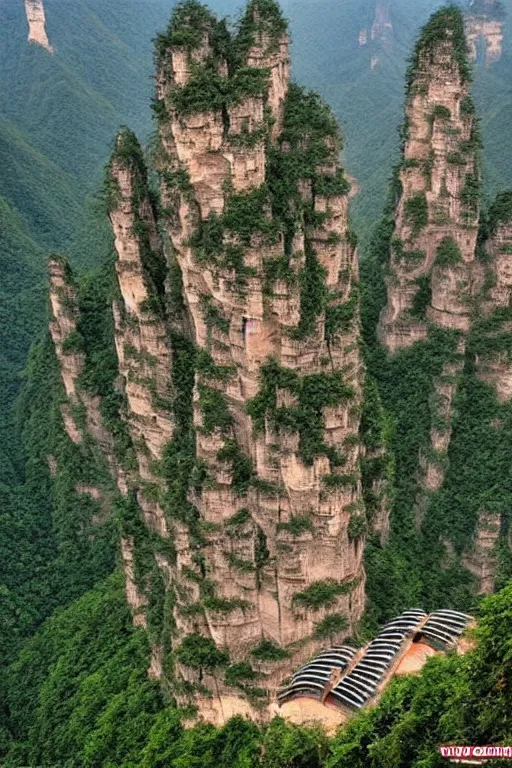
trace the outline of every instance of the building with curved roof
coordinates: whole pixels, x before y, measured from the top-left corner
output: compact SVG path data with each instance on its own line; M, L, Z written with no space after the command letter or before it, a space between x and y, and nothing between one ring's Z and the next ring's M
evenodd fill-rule
M421 609L412 609L389 621L365 648L358 650L350 646L333 647L321 652L295 673L278 692L279 707L298 700L308 700L318 702L330 709L337 709L348 715L374 702L394 675L418 671L430 656L456 647L463 633L474 620L470 615L451 610L439 610L429 615Z

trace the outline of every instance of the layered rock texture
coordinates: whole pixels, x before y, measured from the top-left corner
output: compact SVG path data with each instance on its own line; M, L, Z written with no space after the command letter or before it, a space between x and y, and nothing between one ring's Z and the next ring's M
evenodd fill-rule
M39 44L50 53L54 52L47 35L46 28L46 18L43 0L24 0L26 15L29 27L28 41Z
M369 525L385 539L389 521L387 481L380 473L383 447L366 408L367 428L361 425L364 380L359 341L359 299L356 243L348 225L348 184L338 163L341 141L333 115L318 97L289 84L289 37L278 7L270 0L251 0L234 36L198 2L179 4L167 32L157 39L156 113L160 140L153 154L160 181L160 206L151 191L142 153L133 134L121 130L107 174L108 209L115 237L117 286L113 309L118 376L113 384L124 406L118 411L127 435L117 453L102 441L119 493L117 504L127 593L136 624L147 627L153 647L150 675L170 682L179 700L197 702L203 714L218 723L236 712L266 711L283 677L317 650L352 633L365 608L365 578L362 560L366 532ZM76 312L62 309L63 267L52 262L53 336L68 400L63 409L73 407L82 356L65 357L61 341L76 332Z
M399 174L400 197L396 209L387 307L381 319L381 339L391 353L404 348L427 336L428 321L443 328L465 331L469 330L471 266L474 261L479 221L479 173L476 156L478 145L473 103L469 95L469 73L465 59L465 44L460 15L441 12L431 20L418 44L409 76L403 159ZM428 280L432 296L426 296L425 285Z
M503 50L504 26L505 13L503 4L498 0L474 0L469 3L468 13L466 17L466 32L469 48L470 58L474 61L482 59L488 66L501 58Z
M512 492L508 483L512 434L512 194L500 194L488 213L481 215L477 120L469 91L470 75L462 14L452 6L439 10L421 33L409 71L402 160L395 179L391 203L368 260L364 346L361 342L360 299L356 241L348 222L349 184L339 164L341 140L333 115L317 96L290 83L288 28L273 0L251 0L234 33L200 4L191 0L177 6L168 29L156 39L156 138L151 147L151 170L134 134L120 130L106 176L105 196L114 237L115 259L99 278L77 279L61 258L50 259L51 338L60 365L61 395L56 406L75 456L87 457L87 472L78 473L70 497L86 502L88 540L107 522L118 525L119 557L134 624L147 632L152 652L147 673L183 704L196 704L202 716L218 725L235 714L265 719L275 713L279 685L312 656L355 635L369 594L369 620L378 623L407 605L467 607L475 593L486 594L510 571ZM371 36L383 42L389 31L389 3L380 4ZM59 478L62 461L58 454L47 457L52 474Z
M425 535L441 569L456 574L466 569L474 576L476 589L483 594L492 590L499 562L498 549L504 544L503 557L508 557L505 491L491 471L487 452L494 443L496 474L509 440L510 364L509 278L510 194L499 195L487 218L480 213L479 135L474 107L469 92L470 78L462 14L449 6L434 15L418 41L409 73L402 161L394 184L385 281L388 298L380 316L378 335L388 354L391 378L406 374L413 391L402 390L402 402L394 401L401 432L417 453L415 458L397 445L399 500L401 514L411 514L419 536ZM415 418L408 407L415 401L417 427L405 419ZM395 379L392 385L398 393L402 385ZM439 556L439 543L446 556Z

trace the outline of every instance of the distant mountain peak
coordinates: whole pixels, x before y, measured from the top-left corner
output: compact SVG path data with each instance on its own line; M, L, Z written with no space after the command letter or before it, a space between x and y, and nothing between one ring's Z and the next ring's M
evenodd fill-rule
M392 47L393 41L393 25L391 19L391 0L376 0L373 15L373 20L370 27L364 27L360 30L359 37L359 45L364 46L372 42L388 52ZM371 69L373 70L378 65L380 57L377 53L373 53L371 59Z
M483 58L487 66L500 59L502 54L502 46L504 34L503 25L506 13L503 3L499 0L471 0L468 5L468 14L466 18L466 34L470 51L470 58L474 61L480 58L479 49L482 45L483 53Z
M43 0L24 0L27 19L29 26L29 30L28 41L36 43L40 45L53 55L54 50L49 41L46 30L46 20Z

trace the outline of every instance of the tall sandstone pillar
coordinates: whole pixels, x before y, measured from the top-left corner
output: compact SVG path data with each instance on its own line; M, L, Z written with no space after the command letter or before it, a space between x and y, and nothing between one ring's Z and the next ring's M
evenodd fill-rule
M180 586L175 616L179 635L204 634L229 651L232 661L245 660L264 640L288 650L289 660L280 662L280 673L269 675L265 686L276 688L285 673L319 647L347 635L364 609L363 554L365 519L361 493L359 427L362 393L356 248L348 226L348 185L337 162L341 146L335 119L317 97L289 84L289 41L285 24L275 3L250 2L237 35L227 46L225 28L193 2L177 10L167 33L158 39L157 112L161 145L158 158L164 227L182 275L183 296L198 357L193 399L197 458L206 473L201 490L190 493L203 525L204 559L191 558L190 539L184 534L177 548L176 578Z
M479 201L480 179L478 156L479 143L474 105L469 92L471 73L467 61L467 51L462 15L454 8L444 8L432 16L418 40L408 74L403 156L398 172L394 230L387 281L387 303L381 315L379 330L381 340L391 356L428 337L435 328L457 333L456 353L449 356L434 384L431 447L419 459L423 486L428 493L439 490L444 478L446 458L452 433L451 421L453 401L464 360L464 353L471 320L475 258L479 224L480 205ZM417 516L421 522L423 502L419 500Z
M157 39L156 112L159 138L153 152L161 194L154 192L140 145L128 129L119 131L107 173L106 196L114 237L116 283L113 312L118 374L113 385L123 404L119 411L127 437L119 454L108 462L119 492L116 504L126 589L135 624L148 630L152 651L150 671L183 703L194 701L204 716L218 723L237 712L271 714L270 703L283 680L316 650L342 641L354 631L365 607L365 577L362 560L368 523L363 496L361 466L381 461L378 440L365 457L361 427L363 393L356 242L348 224L348 185L338 161L342 142L334 116L319 97L289 83L289 39L286 25L274 0L251 0L235 34L194 0L177 6L167 32ZM376 509L385 495L375 471L367 483ZM52 325L56 345L77 326L74 307L65 329ZM373 526L384 536L388 523L384 503ZM57 301L63 269L55 262L53 302ZM75 372L65 377L72 402ZM84 363L78 355L66 362L78 368Z

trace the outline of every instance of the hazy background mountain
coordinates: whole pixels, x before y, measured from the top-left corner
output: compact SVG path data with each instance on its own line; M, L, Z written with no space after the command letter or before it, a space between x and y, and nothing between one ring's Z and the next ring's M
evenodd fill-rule
M152 90L152 37L166 23L171 9L167 0L128 0L121 5L113 0L45 0L48 35L56 54L51 55L39 45L27 42L28 27L22 0L0 4L0 354L0 452L5 445L4 468L13 457L12 405L19 388L18 378L31 342L41 325L44 306L45 261L49 250L66 250L83 267L98 263L98 253L83 236L89 228L97 229L88 218L90 195L98 189L114 132L121 123L130 123L144 140L151 130L150 101Z

